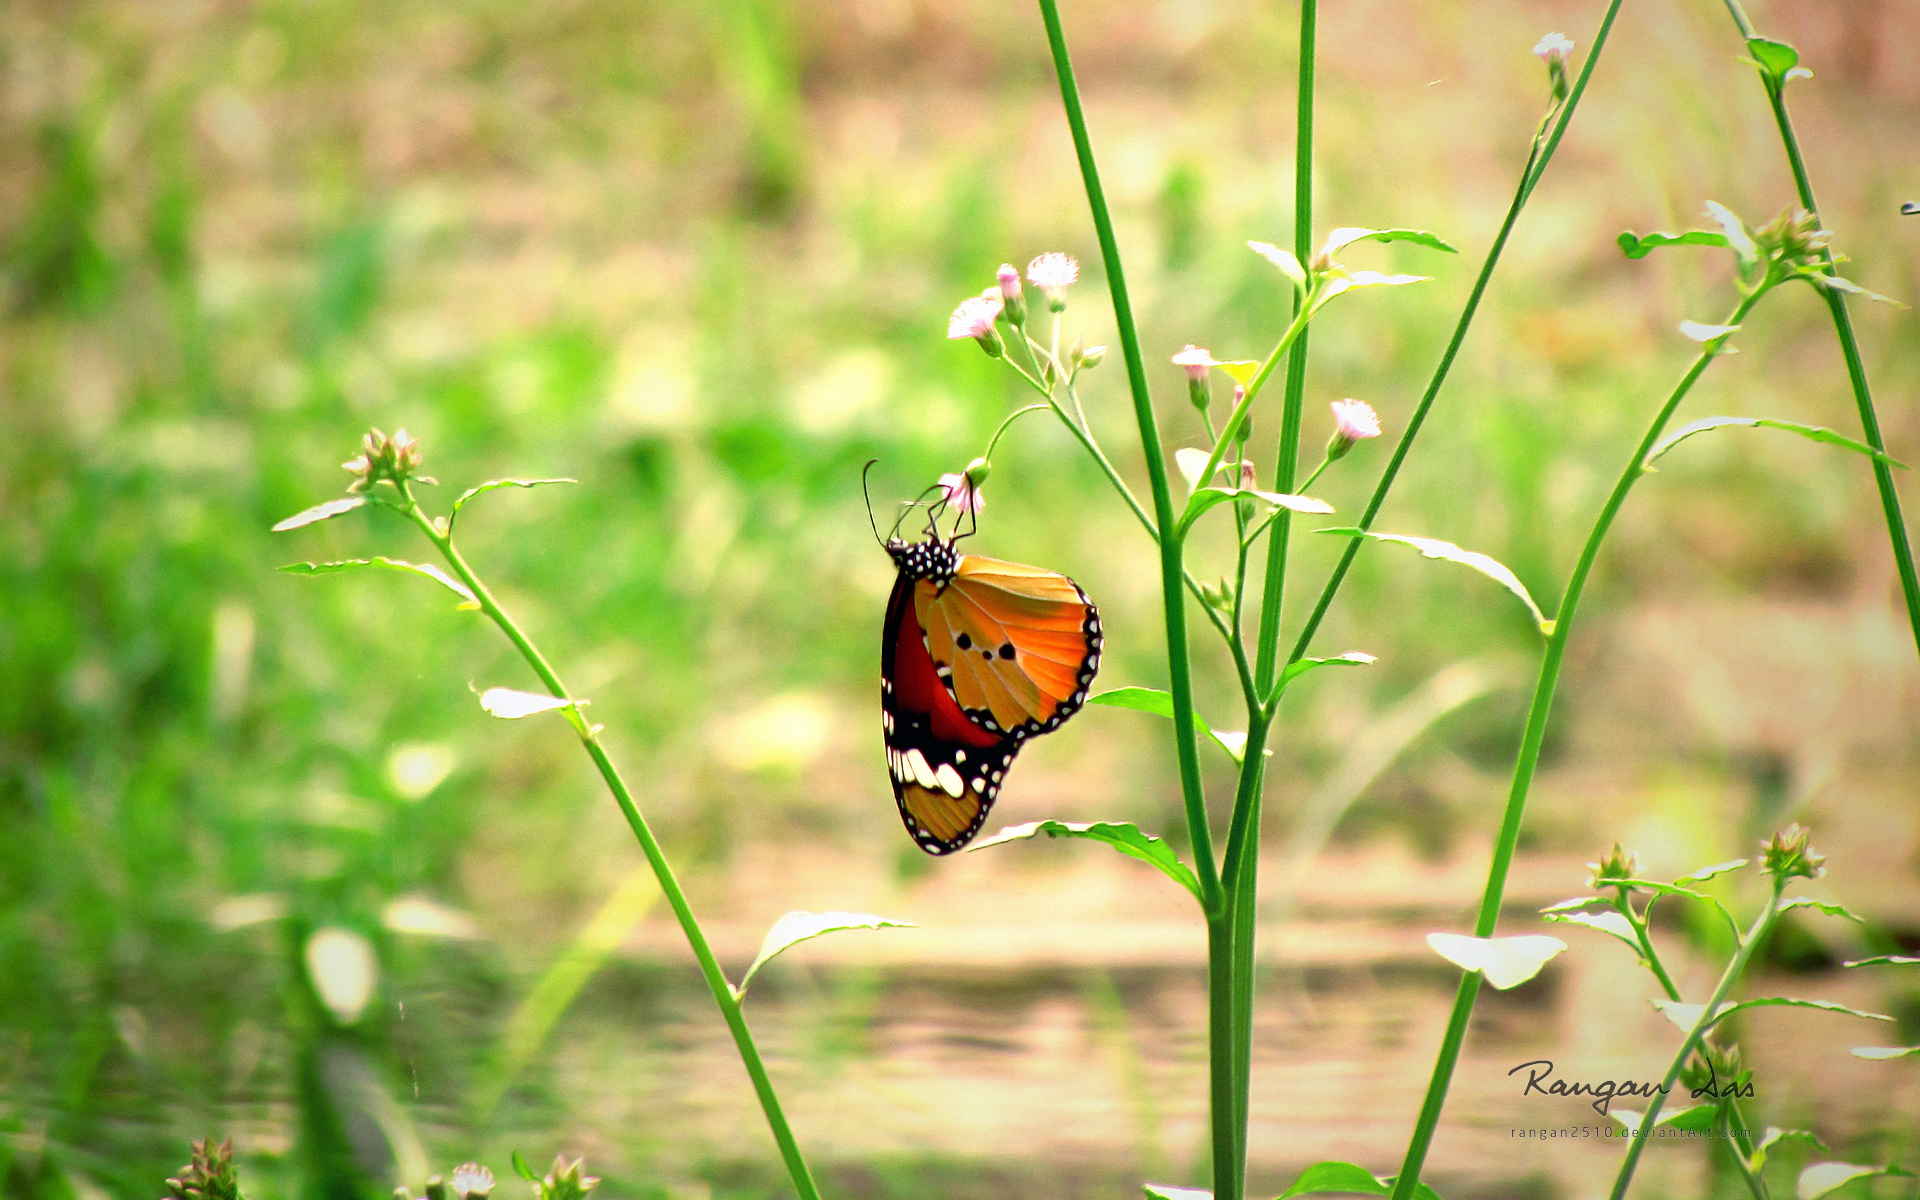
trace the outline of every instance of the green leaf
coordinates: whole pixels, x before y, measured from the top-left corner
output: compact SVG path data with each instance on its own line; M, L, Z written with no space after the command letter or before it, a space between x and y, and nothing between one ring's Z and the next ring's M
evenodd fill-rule
M1753 1152L1748 1159L1749 1169L1756 1173L1764 1168L1771 1148L1787 1139L1807 1142L1823 1153L1828 1152L1828 1147L1812 1131L1768 1126L1756 1144Z
M466 490L452 502L451 515L457 516L462 506L470 500L484 493L509 487L532 488L545 485L575 483L579 481L571 478L550 478L520 479L506 478L487 481Z
M479 699L483 709L491 715L504 719L518 719L544 712L567 708L576 702L566 698L502 687L494 687L482 692Z
M1182 447L1175 451L1176 465L1182 477L1186 481L1189 495L1198 487L1201 481L1199 477L1211 456L1207 451L1192 447Z
M1906 465L1865 443L1847 437L1829 429L1776 419L1728 416L1715 416L1694 421L1670 433L1650 451L1643 465L1646 469L1680 442L1697 434L1725 427L1748 427L1776 429L1794 433L1813 441L1840 446L1904 469Z
M1608 881L1610 886L1617 884L1640 890L1650 891L1659 896L1679 896L1699 901L1712 906L1738 938L1740 930L1737 923L1732 915L1720 901L1711 895L1679 885L1644 879L1625 879L1616 881Z
M1913 965L1920 964L1920 957L1897 955L1880 955L1857 960L1848 961L1843 963L1843 967L1852 968L1874 965Z
M1892 1021L1890 1016L1856 1009L1833 1002L1782 997L1762 997L1739 1002L1721 1009L1708 1024L1708 1028L1719 1024L1738 1012L1756 1008L1785 1006L1809 1008L1869 1019ZM1658 999L1652 1002L1670 1021L1683 1030L1691 1031L1705 1010L1705 1006Z
M1143 1193L1151 1200L1211 1200L1212 1194L1211 1190L1179 1187L1147 1183L1143 1185Z
M1818 286L1859 296L1866 299L1887 304L1904 309L1910 306L1892 298L1865 288L1843 277L1813 271L1807 277Z
M1670 1127L1678 1130L1699 1132L1712 1129L1717 1115L1717 1105L1703 1104L1672 1112L1664 1112L1655 1120L1655 1128ZM1607 1114L1617 1119L1628 1132L1637 1132L1645 1118L1642 1111L1614 1107Z
M1161 839L1144 832L1132 823L1105 822L1085 823L1043 820L1007 827L991 837L975 843L970 849L978 850L1043 833L1051 837L1074 837L1104 842L1122 853L1151 864L1200 899L1200 887L1191 869L1181 862L1171 846Z
M1111 690L1089 697L1088 703L1140 711L1172 719L1174 712L1172 697L1166 692L1149 688L1130 686ZM1244 732L1214 731L1196 711L1194 719L1197 730L1220 745L1236 763L1242 762L1246 737Z
M270 531L275 533L288 531L335 517L358 508L368 503L368 497L356 495L339 498L308 508L273 525Z
M1790 899L1784 899L1780 902L1778 911L1783 912L1796 908L1813 908L1826 915L1844 918L1862 924L1866 924L1865 920L1839 904L1821 901L1806 897L1795 897Z
M1593 913L1545 913L1546 920L1577 925L1595 929L1615 937L1627 944L1638 955L1643 953L1632 925L1625 916L1616 910Z
M1906 1047L1855 1047L1851 1049L1850 1054L1864 1059L1881 1060L1920 1054L1920 1046L1910 1046Z
M1677 328L1682 335L1697 343L1704 344L1729 336L1741 327L1737 325L1710 325L1688 320L1680 322Z
M1259 241L1249 241L1247 246L1280 269L1297 288L1304 288L1307 282L1307 273L1294 254L1273 244Z
M1289 1200L1293 1197L1312 1195L1390 1195L1395 1180L1394 1176L1378 1177L1357 1164L1335 1161L1325 1161L1309 1167L1277 1200ZM1428 1185L1420 1183L1415 1186L1413 1194L1417 1200L1440 1200Z
M1549 960L1567 949L1566 943L1557 938L1541 935L1483 938L1447 933L1429 933L1426 939L1430 947L1442 957L1467 971L1481 971L1488 983L1500 990L1507 990L1534 977Z
M408 572L428 578L444 586L460 598L459 609L479 609L479 604L475 596L465 585L436 566L429 564L420 564L383 557L319 563L299 563L282 566L280 571L307 576L315 576L362 568L381 568Z
M1281 692L1296 678L1318 668L1328 666L1348 666L1367 665L1377 661L1375 656L1357 651L1351 651L1339 655L1323 658L1303 658L1289 664L1281 672L1276 693Z
M1730 210L1714 201L1707 201L1704 206L1709 215L1719 224L1729 246L1736 254L1738 265L1744 278L1758 265L1760 254L1744 222Z
M1217 366L1243 387L1250 386L1252 380L1264 364L1256 360L1233 360L1218 362Z
M1799 62L1797 50L1790 44L1760 37L1747 38L1747 47L1753 63L1777 82L1783 82Z
M1617 242L1628 259L1642 259L1657 248L1676 245L1697 245L1725 247L1730 245L1724 234L1701 230L1694 230L1679 234L1655 233L1637 235L1629 231L1623 232L1617 237Z
M1255 489L1209 486L1194 491L1178 524L1182 535L1191 528L1199 516L1216 505L1243 495L1253 497L1275 508L1283 508L1296 512L1323 515L1335 512L1331 505L1315 498L1299 495L1277 493ZM1195 470L1204 469L1204 460Z
M1679 877L1674 883L1683 884L1704 882L1717 876L1740 868L1748 864L1750 860L1743 858L1715 864L1698 869L1688 875Z
M1858 1179L1887 1176L1912 1177L1912 1173L1894 1165L1883 1167L1837 1162L1824 1162L1811 1165L1801 1172L1796 1183L1796 1200L1818 1200L1848 1183Z
M1586 907L1587 905L1599 903L1611 903L1606 898L1598 896L1584 896L1567 899L1545 907L1539 910L1542 914L1555 914Z
M1340 227L1330 232L1324 244L1322 254L1331 257L1349 245L1364 240L1383 242L1408 242L1449 253L1457 253L1456 248L1428 231L1401 228L1389 229L1370 229L1355 227Z
M1554 625L1546 618L1525 587L1509 568L1487 555L1466 550L1450 542L1432 538L1377 532L1355 528L1328 528L1315 531L1339 536L1372 538L1379 541L1403 544L1414 548L1426 558L1454 562L1477 571L1500 584L1525 604L1543 634L1550 636Z
M535 1173L518 1150L514 1150L511 1154L511 1162L514 1169L523 1179L532 1182L538 1183L541 1177Z
M739 984L731 989L736 1000L743 999L753 977L764 964L793 945L832 932L856 929L903 928L915 927L912 923L866 914L836 911L820 912L793 911L784 915L775 922L766 934L758 955L744 973Z

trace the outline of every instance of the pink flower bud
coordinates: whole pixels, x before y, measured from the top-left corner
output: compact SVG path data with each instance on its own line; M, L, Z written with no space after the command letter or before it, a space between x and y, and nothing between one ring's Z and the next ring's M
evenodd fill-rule
M943 474L938 482L943 492L943 502L954 507L959 513L977 513L984 508L984 500L980 493L979 488L971 478L969 472Z
M1002 263L997 272L998 290L1004 306L1004 315L1011 325L1019 326L1024 323L1026 309L1018 270L1011 263Z
M1203 381L1211 368L1220 365L1211 355L1209 350L1188 343L1183 350L1172 357L1172 362L1183 367L1189 380L1194 382Z
M1543 36L1533 49L1533 53L1551 64L1557 59L1563 61L1569 56L1576 44L1561 32L1552 32Z

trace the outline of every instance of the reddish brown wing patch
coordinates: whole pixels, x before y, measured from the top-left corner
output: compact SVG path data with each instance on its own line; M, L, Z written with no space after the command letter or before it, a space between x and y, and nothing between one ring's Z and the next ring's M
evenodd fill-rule
M1002 784L1007 767L1020 745L1018 740L982 727L964 713L937 672L915 611L915 589L934 586L902 572L896 582L883 628L882 677L883 728L890 776L902 820L920 848L934 854L952 853L976 836Z

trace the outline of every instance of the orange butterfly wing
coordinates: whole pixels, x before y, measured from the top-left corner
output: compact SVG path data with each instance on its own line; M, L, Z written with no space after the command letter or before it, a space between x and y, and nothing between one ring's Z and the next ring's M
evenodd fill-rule
M983 728L1020 740L1054 729L1082 706L1099 663L1102 634L1097 610L1071 578L1040 568L970 554L961 556L952 580L942 589L924 581L914 592L914 606L935 672L964 713Z

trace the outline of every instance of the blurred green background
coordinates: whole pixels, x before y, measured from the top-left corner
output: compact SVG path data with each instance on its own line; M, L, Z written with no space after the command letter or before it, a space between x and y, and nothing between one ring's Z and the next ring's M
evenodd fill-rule
M19 2L0 20L0 1174L7 1197L145 1200L208 1129L234 1135L255 1198L370 1195L472 1157L585 1153L613 1196L763 1196L779 1190L771 1143L618 817L557 720L493 724L468 689L534 682L496 632L415 577L277 575L279 563L428 550L384 513L270 537L273 521L335 494L369 424L419 435L444 499L488 476L574 476L578 486L487 495L462 520L466 553L584 695L735 966L786 908L872 908L921 928L852 936L770 970L749 1008L833 1193L865 1196L1108 1195L1199 1169L1204 1086L1197 920L1153 881L1084 847L1018 847L933 862L897 827L877 738L875 641L892 567L870 540L858 480L867 458L883 505L966 463L1021 391L943 321L1002 262L1062 248L1083 260L1068 333L1112 340L1102 278L1034 10L973 0ZM1858 458L1775 434L1728 432L1690 442L1636 493L1604 560L1558 707L1511 918L1582 887L1581 863L1620 838L1656 871L1732 857L1787 818L1808 820L1865 932L1795 926L1773 969L1818 973L1857 947L1920 941L1920 685L1868 473ZM1254 1134L1255 1182L1342 1153L1389 1170L1413 1112L1450 982L1416 936L1460 924L1477 890L1537 643L1522 609L1479 577L1380 546L1365 551L1319 643L1380 660L1299 689L1275 738L1266 957ZM1631 5L1381 526L1488 551L1552 597L1622 455L1693 349L1672 330L1730 307L1729 265L1706 250L1621 259L1618 231L1687 228L1713 198L1761 223L1792 197L1773 128L1723 11L1707 2ZM1534 40L1562 28L1586 49L1598 3L1330 4L1322 14L1319 223L1432 228L1464 253L1363 247L1351 262L1436 275L1434 283L1345 299L1315 325L1307 445L1327 434L1326 401L1364 397L1396 434L1424 382L1503 210L1546 93ZM1065 6L1171 446L1197 440L1169 354L1191 340L1232 358L1263 355L1285 316L1276 276L1243 243L1290 240L1294 8L1238 0L1073 0ZM1920 128L1920 9L1895 0L1760 5L1755 18L1816 71L1791 96L1847 274L1893 297L1920 295ZM1504 1146L1510 1049L1544 1045L1605 1070L1662 1046L1619 949L1581 943L1525 997L1490 1000L1434 1166L1455 1195L1586 1196L1599 1161ZM1106 614L1105 684L1158 683L1158 580L1140 532L1062 430L1031 420L1000 451L977 549L1074 574ZM1179 824L1164 728L1098 709L1025 752L1000 813ZM1682 414L1754 413L1858 430L1823 309L1802 289L1769 301ZM1770 1121L1816 1114L1839 1149L1882 1153L1912 1140L1920 1086L1903 1063L1863 1063L1783 1023ZM1920 457L1915 313L1862 304L1856 316L1892 452ZM325 928L374 953L371 1002L344 1025L308 984L310 935ZM1110 453L1141 478L1117 354L1084 389ZM1344 514L1357 510L1387 452L1367 444L1315 488ZM1823 995L1892 1007L1920 1035L1920 991L1822 977ZM1695 1193L1705 1159L1676 1150L1649 1164L1653 1186ZM1302 538L1295 622L1338 545ZM1209 715L1232 727L1230 680L1216 654L1201 685ZM1276 414L1253 420L1269 464Z

